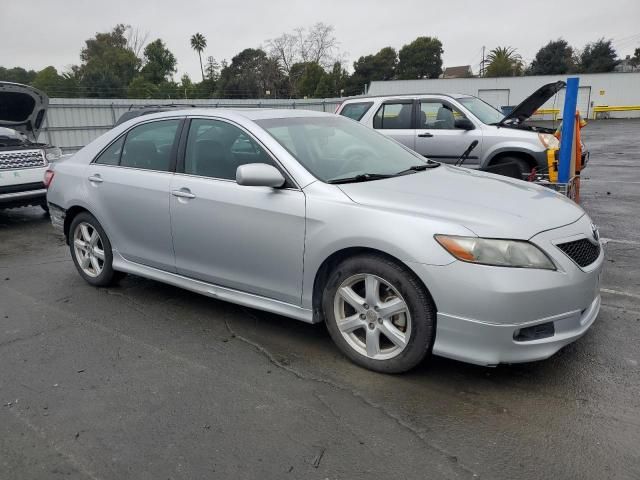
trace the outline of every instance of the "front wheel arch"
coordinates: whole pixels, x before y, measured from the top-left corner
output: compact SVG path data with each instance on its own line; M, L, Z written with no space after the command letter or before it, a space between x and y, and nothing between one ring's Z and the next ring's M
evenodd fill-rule
M415 276L418 281L427 294L431 299L435 312L437 312L437 306L428 288L416 273L408 265L392 255L378 249L367 247L347 247L333 253L325 259L318 269L314 278L312 297L312 303L314 322L324 322L325 320L322 310L322 297L324 288L333 269L343 261L348 258L365 254L372 254L384 257L399 265Z

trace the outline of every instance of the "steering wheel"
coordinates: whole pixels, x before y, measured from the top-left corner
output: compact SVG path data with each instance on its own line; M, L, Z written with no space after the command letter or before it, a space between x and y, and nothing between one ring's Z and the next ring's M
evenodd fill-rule
M376 155L374 151L370 149L358 146L348 146L343 150L342 155L343 160L339 169L339 174L344 174L348 172L361 172L367 169L366 168L362 168L364 160Z

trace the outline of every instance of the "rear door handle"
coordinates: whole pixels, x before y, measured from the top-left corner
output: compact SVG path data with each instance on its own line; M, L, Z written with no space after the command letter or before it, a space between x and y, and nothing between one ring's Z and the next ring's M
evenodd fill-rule
M425 132L425 133L418 134L417 136L421 138L430 138L434 136L432 133Z
M97 183L102 183L103 181L103 180L99 174L94 174L96 175L89 176L88 179L90 182Z
M172 190L171 193L172 195L177 197L182 198L192 199L196 197L196 195L191 193L189 189L184 188L182 189L176 190Z

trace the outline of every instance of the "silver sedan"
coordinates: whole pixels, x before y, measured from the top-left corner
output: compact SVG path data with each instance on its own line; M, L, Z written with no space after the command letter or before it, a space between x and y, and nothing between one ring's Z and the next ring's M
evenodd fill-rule
M595 320L600 307L599 280L604 255L594 225L580 206L550 190L520 181L432 162L355 121L333 115L301 111L192 109L142 116L119 125L58 166L49 182L48 199L53 224L64 232L79 274L92 286L108 286L128 272L221 299L312 323L324 321L338 348L355 363L380 372L403 372L434 354L482 365L542 360L583 335Z

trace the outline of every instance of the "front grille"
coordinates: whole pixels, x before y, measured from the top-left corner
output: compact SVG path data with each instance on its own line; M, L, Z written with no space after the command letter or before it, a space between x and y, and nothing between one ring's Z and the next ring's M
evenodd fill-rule
M600 253L600 244L595 244L585 238L580 240L559 244L556 246L559 248L577 264L581 267L585 267L596 261Z
M45 158L43 154L42 150L32 149L34 150L24 150L4 152L0 152L0 170L42 167L47 165Z

